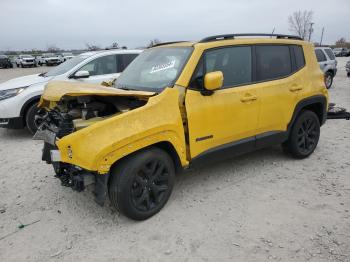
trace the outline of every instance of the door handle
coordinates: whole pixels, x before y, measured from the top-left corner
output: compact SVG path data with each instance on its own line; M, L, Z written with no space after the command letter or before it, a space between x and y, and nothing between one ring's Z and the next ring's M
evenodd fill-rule
M257 97L249 94L248 96L248 94L246 95L240 99L242 103L243 102L246 102L253 101L257 100Z
M296 85L293 86L288 89L292 92L294 92L299 91L303 89L303 87Z

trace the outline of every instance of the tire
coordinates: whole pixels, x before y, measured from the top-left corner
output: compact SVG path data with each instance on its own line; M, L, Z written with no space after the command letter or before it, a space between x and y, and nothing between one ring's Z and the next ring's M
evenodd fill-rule
M334 77L332 73L330 72L326 72L325 75L325 84L327 89L330 89L332 85L333 81L333 77Z
M38 106L37 108L38 103L34 103L34 104L30 106L26 113L25 119L26 123L26 125L31 134L33 134L34 135L37 130L37 127L35 123L35 117L38 111Z
M350 77L350 72L347 72L347 76Z
M312 154L317 146L319 140L320 134L320 124L319 120L317 116L314 112L307 110L302 111L296 119L291 129L289 137L287 141L283 145L284 150L288 153L293 157L298 159L302 159L307 157Z
M121 161L112 171L109 183L109 197L111 202L121 213L130 218L136 220L144 220L154 215L160 211L167 202L171 194L173 188L175 176L175 170L173 161L169 155L164 151L154 147L143 150L132 155Z

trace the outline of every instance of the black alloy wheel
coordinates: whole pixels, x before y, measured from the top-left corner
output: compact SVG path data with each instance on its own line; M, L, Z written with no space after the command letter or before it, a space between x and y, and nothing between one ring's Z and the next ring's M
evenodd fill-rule
M301 112L294 122L293 126L292 126L288 140L282 144L284 151L285 151L295 158L302 159L307 157L312 154L317 146L319 140L320 134L320 124L318 116L314 112L307 110Z
M317 124L315 120L311 118L306 118L301 124L297 134L298 138L297 136L298 146L301 153L307 154L311 151L315 149L314 148L318 141L319 136L318 131Z
M163 163L156 160L152 160L149 162L144 164L139 170L135 176L131 186L131 197L133 205L140 211L150 211L158 206L158 204L162 202L165 196L166 191L169 189L169 172L166 167Z
M171 194L174 185L175 171L173 160L164 150L155 147L151 147L135 153L122 160L112 169L111 176L109 183L109 197L112 204L122 213L131 219L140 220L145 220L160 211L167 202Z

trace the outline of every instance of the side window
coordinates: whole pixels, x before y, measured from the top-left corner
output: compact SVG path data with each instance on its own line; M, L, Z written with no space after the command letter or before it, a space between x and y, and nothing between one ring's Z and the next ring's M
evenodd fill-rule
M301 46L296 45L292 45L293 51L294 51L295 61L295 71L297 71L305 66L305 60L303 50Z
M89 71L90 75L92 76L96 75L100 75L111 74L119 72L118 67L119 67L117 61L117 56L115 55L109 55L107 56L103 56L91 61L79 69L79 71Z
M318 62L322 62L327 60L326 56L325 55L322 50L318 49L316 49L315 52L317 59Z
M123 66L123 70L139 55L137 54L124 54L123 56L122 54Z
M207 51L204 55L200 61L198 65L191 84L191 87L199 89L203 88L203 80L205 73L217 71L222 71L224 78L223 88L227 88L240 85L252 83L252 56L251 47L247 46L238 46L236 47L229 47L212 50Z
M333 51L330 49L325 49L325 51L328 56L331 60L335 60L335 57Z
M290 51L289 46L285 45L286 46L278 45L263 45L259 46L256 46L256 73L257 81L262 81L271 80L283 77L290 75L292 71Z

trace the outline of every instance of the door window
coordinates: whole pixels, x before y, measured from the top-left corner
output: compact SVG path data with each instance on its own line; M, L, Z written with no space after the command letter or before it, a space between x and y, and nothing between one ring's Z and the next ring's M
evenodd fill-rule
M290 53L289 46L285 45L284 46L280 45L262 45L260 46L256 46L256 73L257 81L264 81L276 79L280 78L285 77L291 74L292 70Z
M115 55L110 55L106 56L103 56L91 61L79 69L79 71L89 71L90 75L92 76L99 75L112 74L120 72L119 67L120 67L117 60L117 56Z
M252 83L252 54L250 46L237 46L235 47L230 47L211 50L207 51L201 60L197 68L192 81L191 87L198 89L203 89L203 80L205 73L217 71L222 71L224 79L223 88L227 88Z
M122 54L123 66L123 70L139 55L137 54L124 54L123 56Z
M335 60L335 57L332 50L330 49L325 49L325 51L328 56L331 60Z
M322 62L327 60L326 56L325 55L322 50L318 49L316 49L315 52L317 59L318 62Z

